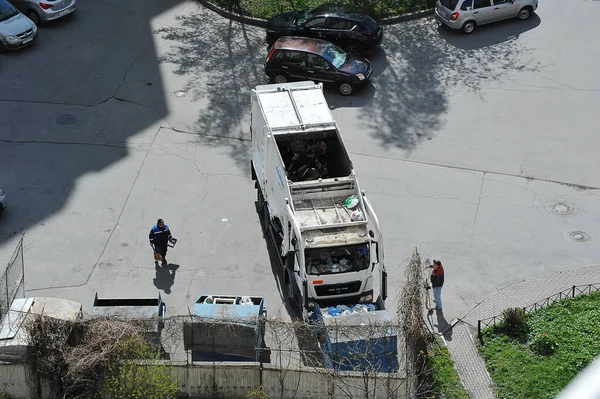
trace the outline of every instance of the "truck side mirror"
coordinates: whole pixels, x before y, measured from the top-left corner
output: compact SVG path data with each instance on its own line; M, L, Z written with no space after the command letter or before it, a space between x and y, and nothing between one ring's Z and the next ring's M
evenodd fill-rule
M295 237L291 239L291 243L294 248L295 249L296 249L297 241L296 237Z
M379 253L378 242L376 241L371 241L371 255L375 255L371 257L376 261L372 262L373 264L373 270L376 263L379 263Z
M375 236L373 230L369 230L369 236L372 238L376 237Z

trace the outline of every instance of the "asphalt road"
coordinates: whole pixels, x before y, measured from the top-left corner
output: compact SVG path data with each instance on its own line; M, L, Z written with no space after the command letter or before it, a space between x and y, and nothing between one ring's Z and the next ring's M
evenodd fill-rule
M223 19L192 1L81 1L77 15L41 27L37 44L23 51L0 54L0 185L8 191L9 209L0 219L0 260L8 262L20 231L25 231L26 293L30 296L55 296L80 301L89 311L95 291L104 297L152 297L161 292L171 314L185 314L201 293L264 295L270 316L288 317L271 265L254 205L256 197L249 170L250 89L266 81L261 68L266 49L262 30ZM599 36L600 2L578 0L566 6L557 0L545 0L531 20L505 22L481 28L469 36L443 29L427 18L387 27L382 48L373 57L375 76L372 85L350 99L327 93L362 184L374 205L384 229L386 258L392 295L387 305L394 311L407 259L414 248L445 263L444 314L447 321L459 317L499 288L549 272L599 263L600 207L597 114L600 104L600 48L589 39ZM156 270L146 236L158 217L164 218L179 241L167 258L180 267L174 271Z

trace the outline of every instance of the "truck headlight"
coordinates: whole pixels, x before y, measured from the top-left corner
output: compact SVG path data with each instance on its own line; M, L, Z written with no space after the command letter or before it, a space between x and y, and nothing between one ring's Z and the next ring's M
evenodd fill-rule
M370 292L360 297L359 302L360 303L372 303L373 299L373 295L372 292Z
M356 77L361 81L365 79L365 78L364 74L360 73L355 75L357 76Z

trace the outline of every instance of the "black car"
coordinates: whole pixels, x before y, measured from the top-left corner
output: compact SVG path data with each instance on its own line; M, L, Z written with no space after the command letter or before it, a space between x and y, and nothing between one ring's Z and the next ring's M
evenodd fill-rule
M272 45L280 36L298 36L311 37L323 39L339 45L351 53L363 54L371 51L381 43L383 35L383 28L373 17L360 13L347 6L337 5L322 5L310 11L298 11L282 13L273 17L267 21L266 30L267 44Z
M334 84L342 95L351 95L357 88L370 82L373 72L372 65L364 58L348 53L338 46L329 42L317 39L300 37L285 37L280 38L272 45L265 63L265 73L276 83L284 83L290 80L308 80Z

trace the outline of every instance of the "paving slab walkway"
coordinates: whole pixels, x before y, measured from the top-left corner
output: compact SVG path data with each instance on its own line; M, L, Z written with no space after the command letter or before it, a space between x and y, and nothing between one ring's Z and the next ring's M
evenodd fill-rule
M493 382L486 370L483 359L479 356L475 343L477 339L477 321L500 315L504 309L512 307L525 307L575 286L594 284L600 287L600 264L542 275L530 280L522 281L500 289L494 294L479 304L465 315L452 323L451 334L445 333L447 345L459 374L467 390L473 399L490 399L495 398L492 387ZM574 290L578 293L581 287Z

